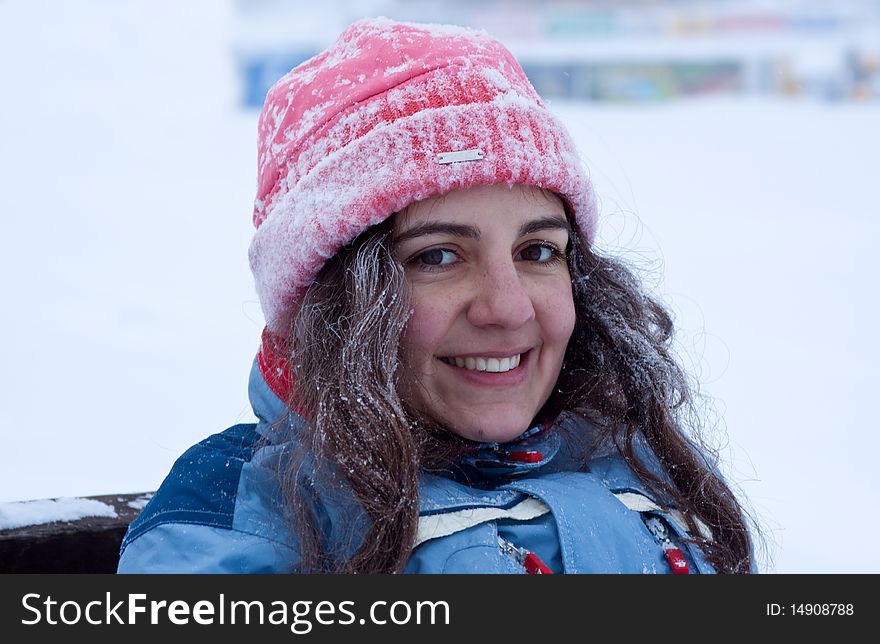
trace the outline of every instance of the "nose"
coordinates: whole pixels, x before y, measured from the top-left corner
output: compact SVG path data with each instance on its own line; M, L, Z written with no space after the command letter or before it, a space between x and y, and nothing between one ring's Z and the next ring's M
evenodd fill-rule
M535 317L535 310L531 296L511 257L505 260L495 261L485 267L475 281L473 296L468 308L467 320L476 327L495 326L511 329L520 328Z

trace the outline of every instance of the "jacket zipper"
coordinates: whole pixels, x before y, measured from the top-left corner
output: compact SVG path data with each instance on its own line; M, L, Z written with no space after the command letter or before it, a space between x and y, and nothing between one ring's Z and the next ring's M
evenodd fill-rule
M689 566L685 557L681 549L674 544L671 540L666 526L660 518L655 516L646 516L645 523L652 534L662 547L666 558L672 570L672 574L690 574Z
M554 574L552 570L534 553L524 548L515 546L515 545L499 536L498 540L501 551L506 554L513 557L516 562L525 568L527 573L532 574Z

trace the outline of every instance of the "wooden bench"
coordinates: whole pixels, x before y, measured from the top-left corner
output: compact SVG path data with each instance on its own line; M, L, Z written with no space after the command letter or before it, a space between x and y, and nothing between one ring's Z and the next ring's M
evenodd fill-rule
M71 520L56 520L0 530L0 573L116 573L120 544L128 526L137 516L153 493L139 493L50 500L41 503L51 506L77 505L76 501L88 500L103 503L102 513L106 516L85 516ZM15 517L39 502L23 501L10 503L0 503L0 528L9 524L10 517Z

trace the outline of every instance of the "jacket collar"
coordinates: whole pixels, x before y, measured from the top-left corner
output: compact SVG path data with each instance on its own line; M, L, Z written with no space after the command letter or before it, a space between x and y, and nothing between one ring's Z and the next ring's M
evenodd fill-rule
M561 440L559 432L554 429L554 423L548 423L532 426L514 440L504 443L474 443L449 471L449 475L456 480L473 485L482 483L495 484L508 480L521 477L544 467L554 460L560 450Z
M259 421L258 432L265 433L265 427L273 424L287 414L287 405L268 383L261 365L260 353L253 362L249 376L248 389L248 394L251 406L255 415Z

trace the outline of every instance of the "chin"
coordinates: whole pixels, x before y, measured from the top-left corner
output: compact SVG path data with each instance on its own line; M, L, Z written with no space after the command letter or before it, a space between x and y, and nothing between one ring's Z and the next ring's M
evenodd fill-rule
M504 443L515 439L529 428L531 419L527 420L519 419L508 423L494 423L487 425L478 424L466 426L452 427L451 430L463 438L477 442L486 443Z

